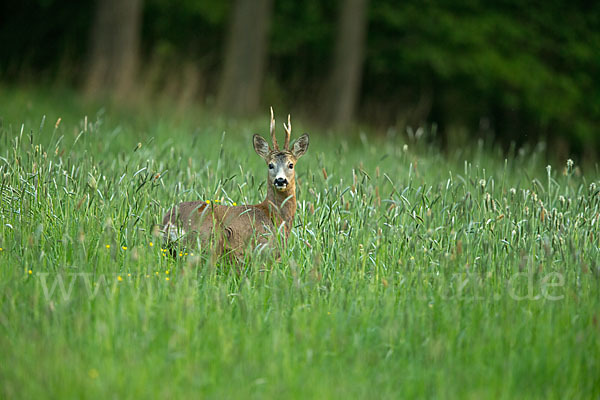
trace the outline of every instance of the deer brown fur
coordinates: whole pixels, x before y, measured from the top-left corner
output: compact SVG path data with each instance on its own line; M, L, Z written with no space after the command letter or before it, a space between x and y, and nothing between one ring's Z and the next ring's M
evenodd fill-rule
M268 167L267 195L264 201L255 205L226 206L204 201L183 202L169 211L163 219L163 233L167 243L179 242L186 246L193 245L199 241L202 248L212 248L217 256L230 255L239 260L243 258L245 251L253 248L270 246L278 233L286 241L290 233L296 209L295 163L307 150L309 143L308 134L304 134L297 139L290 148L291 122L288 115L288 124L283 124L286 134L284 148L280 149L275 136L275 121L271 110L270 131L273 143L271 147L260 135L253 135L253 145L256 153L264 159Z

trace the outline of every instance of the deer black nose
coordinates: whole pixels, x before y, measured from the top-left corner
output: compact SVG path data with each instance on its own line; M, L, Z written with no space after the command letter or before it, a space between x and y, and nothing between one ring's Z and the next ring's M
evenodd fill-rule
M276 186L280 186L287 185L287 179L283 178L279 178L275 179L274 183Z

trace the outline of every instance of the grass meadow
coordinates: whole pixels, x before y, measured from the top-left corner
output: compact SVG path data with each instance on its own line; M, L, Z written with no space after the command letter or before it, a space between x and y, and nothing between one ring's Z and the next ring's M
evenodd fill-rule
M264 199L267 168L251 147L252 133L268 134L268 113L256 120L225 119L197 109L158 105L130 108L93 104L60 89L36 90L0 88L0 398L496 398L598 398L600 394L600 175L597 166L564 160L548 163L544 146L513 150L507 157L484 141L443 154L429 144L427 131L389 132L382 136L310 130L292 110L293 138L308 129L312 137L308 152L297 164L298 211L288 246L279 259L250 256L240 272L195 249L179 249L181 257L166 257L156 228L166 210L179 201L202 199L230 204L257 203ZM280 138L285 110L275 109Z

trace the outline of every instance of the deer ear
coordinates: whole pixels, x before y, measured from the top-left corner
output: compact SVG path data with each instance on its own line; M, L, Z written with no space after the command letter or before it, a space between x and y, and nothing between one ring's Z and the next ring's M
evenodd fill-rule
M265 139L260 136L261 135L255 134L253 137L253 145L255 150L258 155L265 159L268 157L269 151L269 146Z
M304 155L308 148L309 144L309 134L305 133L299 137L293 144L292 147L292 151L293 155L297 158L299 158L303 155Z

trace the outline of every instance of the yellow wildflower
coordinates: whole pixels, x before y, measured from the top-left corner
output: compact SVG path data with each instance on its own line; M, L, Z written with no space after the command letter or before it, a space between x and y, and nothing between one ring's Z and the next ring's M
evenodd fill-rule
M166 277L165 280L168 281L171 279L168 277Z
M3 250L2 246L1 248L0 246L0 252L4 251Z
M170 272L169 270L166 270L165 273L166 274L168 275Z
M152 247L153 247L153 242L149 242L149 246Z
M233 206L237 206L237 203L235 202L233 202Z
M210 200L206 200L206 204L210 204Z
M89 378L90 377L92 379L97 379L99 375L98 371L94 368L93 368L88 371Z
M107 250L108 249L110 248L110 244L106 244L105 246Z
M32 274L32 270L30 268L28 271L29 276L30 275Z
M127 246L122 246L123 251L124 250L127 250Z
M117 281L122 281L122 277L120 276L119 275L117 279L119 280Z

